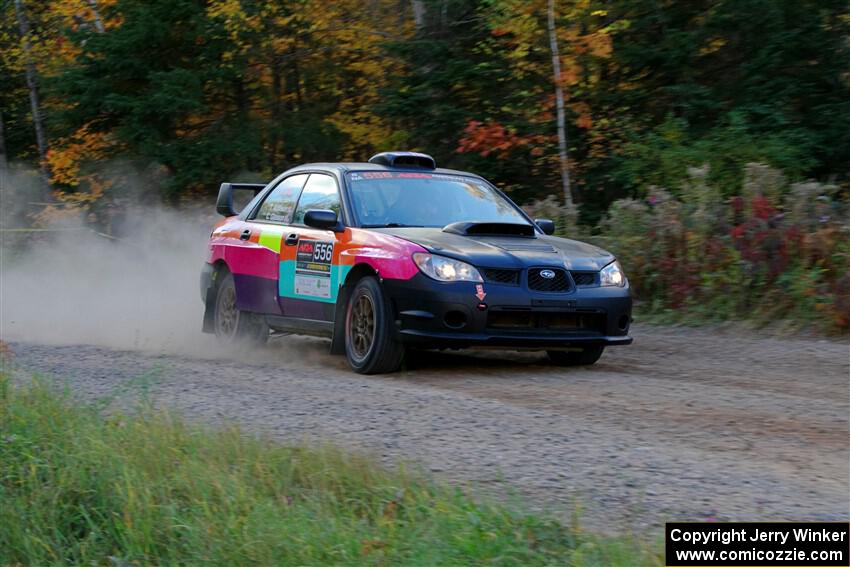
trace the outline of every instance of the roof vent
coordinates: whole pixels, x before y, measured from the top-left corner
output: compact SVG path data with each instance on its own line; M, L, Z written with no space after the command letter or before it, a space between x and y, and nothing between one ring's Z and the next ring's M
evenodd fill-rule
M398 152L385 152L374 155L368 161L370 163L394 167L432 169L436 169L436 162L432 157L426 154L414 152Z

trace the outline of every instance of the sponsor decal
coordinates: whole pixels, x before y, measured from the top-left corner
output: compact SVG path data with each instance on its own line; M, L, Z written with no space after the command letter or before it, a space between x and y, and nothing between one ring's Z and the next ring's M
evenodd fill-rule
M372 180L397 179L427 179L440 180L466 184L471 183L480 184L480 181L466 176L441 174L424 172L400 172L378 171L371 171L367 172L354 172L349 174L349 180L353 182Z
M487 294L484 290L483 284L476 284L476 292L475 296L477 297L479 301L483 301L485 298Z
M305 276L296 274L294 284L294 290L296 295L324 298L330 298L331 294L330 279L321 277L309 276Z
M327 299L331 297L331 287L330 282L334 243L329 241L299 240L297 246L295 275L294 280L294 294Z
M433 174L419 173L399 173L396 175L400 178L408 178L425 179L429 179L433 178Z

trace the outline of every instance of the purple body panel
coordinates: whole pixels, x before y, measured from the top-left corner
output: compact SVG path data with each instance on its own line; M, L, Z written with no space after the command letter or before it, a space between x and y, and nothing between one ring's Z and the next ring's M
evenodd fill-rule
M293 298L281 297L280 302L286 317L295 317L307 319L328 321L333 320L335 304L331 303L326 303L303 299Z
M282 313L278 300L278 284L276 279L272 279L243 274L233 273L237 294L237 308L244 311L279 315Z

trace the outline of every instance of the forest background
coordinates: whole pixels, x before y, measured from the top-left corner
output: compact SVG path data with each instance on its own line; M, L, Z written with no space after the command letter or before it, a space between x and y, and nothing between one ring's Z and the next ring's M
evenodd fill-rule
M211 200L221 181L267 181L290 166L311 161L364 160L380 150L409 149L431 153L440 165L483 174L538 217L556 217L562 235L593 240L618 253L646 316L694 321L741 319L835 333L850 332L850 10L844 0L359 0L2 0L0 7L0 179L3 246L24 249L59 220L78 217L99 233L121 238L115 214L137 202L178 207Z

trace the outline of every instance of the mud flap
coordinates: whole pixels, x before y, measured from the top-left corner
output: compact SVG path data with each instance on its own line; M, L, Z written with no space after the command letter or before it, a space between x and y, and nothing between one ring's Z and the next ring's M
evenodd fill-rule
M211 286L207 289L205 301L205 308L202 326L202 332L207 333L214 333L214 318L216 291L214 286Z
M330 354L345 354L345 319L347 302L350 295L350 285L345 285L339 291L334 313L334 318L333 333L330 348Z
M214 333L214 318L216 294L219 271L215 266L209 264L205 264L201 276L201 295L204 302L205 308L202 325L202 332L207 333Z

